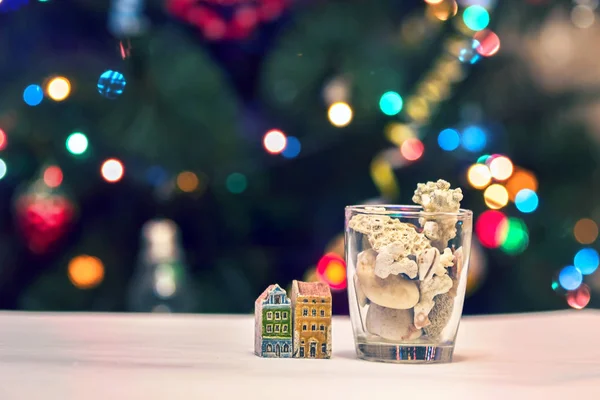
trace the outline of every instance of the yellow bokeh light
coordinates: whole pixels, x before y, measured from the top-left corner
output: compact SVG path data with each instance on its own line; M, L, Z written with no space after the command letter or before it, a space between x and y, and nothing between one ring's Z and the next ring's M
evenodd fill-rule
M381 157L376 157L371 164L371 176L375 184L384 198L391 199L398 197L399 193L399 188L391 164Z
M492 177L499 181L503 181L509 179L513 172L513 164L511 160L507 157L503 156L499 156L492 159L490 163L489 162L489 167Z
M68 276L73 285L80 289L90 289L99 285L104 280L104 265L100 259L87 255L81 255L74 258L69 262L68 269Z
M429 105L425 99L421 97L412 97L407 100L406 107L406 113L409 117L415 121L420 122L425 122L430 116L430 110Z
M70 95L71 89L71 85L68 79L64 77L55 77L48 82L46 89L47 95L52 99L56 101L62 101L66 99Z
M591 219L587 218L580 219L575 225L573 232L576 239L579 243L584 244L591 244L597 239L599 231L596 222Z
M482 189L486 187L490 184L492 176L490 171L487 165L477 163L472 165L467 172L467 178L472 187L478 189Z
M180 173L177 177L177 185L181 191L188 193L192 192L198 189L199 184L199 180L196 174L189 171L185 171Z
M331 124L337 127L344 127L351 123L353 117L353 113L352 109L348 103L342 102L336 102L329 107L328 113L328 117Z
M385 126L385 135L388 140L397 146L401 146L406 140L416 137L416 131L409 125L401 123L396 122L392 122Z
M499 209L507 205L509 198L508 193L505 187L499 184L491 184L484 192L484 200L487 206L491 209Z
M510 200L514 202L516 197L517 193L523 189L529 189L537 192L538 188L538 183L536 178L534 174L528 171L521 169L515 169L512 175L509 179L506 184L507 191L508 191Z
M343 282L346 276L346 268L341 262L337 261L331 261L327 266L324 273L326 281L336 284Z
M426 15L431 19L436 19L440 21L445 21L451 18L457 14L458 10L458 5L456 0L442 0L438 1L432 0L434 1L427 1L428 5Z

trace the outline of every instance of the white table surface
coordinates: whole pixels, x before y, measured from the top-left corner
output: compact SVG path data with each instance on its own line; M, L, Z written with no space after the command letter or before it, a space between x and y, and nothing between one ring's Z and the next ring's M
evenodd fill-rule
M600 400L600 311L585 310L565 312L464 318L460 330L454 363L435 365L403 365L376 363L356 360L349 319L335 316L333 324L333 358L329 360L263 359L253 356L253 320L251 316L83 314L48 314L0 313L0 400L55 399L67 400L160 399L343 399L383 400L458 399L553 399Z

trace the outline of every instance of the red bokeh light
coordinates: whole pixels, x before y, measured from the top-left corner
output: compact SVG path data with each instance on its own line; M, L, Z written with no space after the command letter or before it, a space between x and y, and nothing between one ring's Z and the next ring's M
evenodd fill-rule
M505 214L499 211L493 210L489 210L482 213L478 219L475 226L475 231L479 240L484 247L491 248L496 248L500 246L504 240L504 238L507 225L507 218Z
M63 178L63 173L59 166L49 166L44 172L43 176L43 180L46 185L51 188L55 188L61 185Z
M7 136L5 132L1 129L0 130L0 151L5 149L7 145Z
M345 289L347 285L346 272L346 264L344 259L335 253L326 253L319 261L317 265L316 272L320 280L328 284L332 290L341 290Z

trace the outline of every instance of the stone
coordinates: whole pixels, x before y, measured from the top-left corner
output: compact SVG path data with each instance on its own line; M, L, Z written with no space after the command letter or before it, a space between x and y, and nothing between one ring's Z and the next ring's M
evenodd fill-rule
M376 304L371 303L367 312L366 321L366 328L369 333L376 335L388 340L394 340L401 341L418 339L422 334L421 329L417 329L413 324L413 313L412 309L401 310L382 307Z
M430 325L424 328L424 333L433 338L439 338L442 332L449 322L451 318L454 305L454 297L450 295L450 292L445 294L439 295L434 298L435 305L429 313Z
M371 249L366 251L359 253L357 257L357 264L356 273L361 288L368 299L373 303L386 307L396 309L408 309L413 307L419 302L419 289L415 282L405 279L399 275L390 275L386 279L382 279L375 275L375 262L377 253Z

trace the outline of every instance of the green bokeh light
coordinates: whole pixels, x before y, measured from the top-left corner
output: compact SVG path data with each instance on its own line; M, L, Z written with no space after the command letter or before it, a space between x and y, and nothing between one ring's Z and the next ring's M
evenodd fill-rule
M484 164L488 161L487 160L492 156L488 154L484 154L477 159L477 163Z
M228 190L232 193L237 194L241 193L245 191L247 187L247 180L246 176L240 173L232 173L227 177L226 182L226 186Z
M76 155L80 155L86 152L88 148L89 143L87 137L83 133L79 132L74 132L67 138L66 143L67 150L72 154Z
M0 159L0 180L4 178L7 172L7 166L4 160Z
M520 254L527 248L529 241L529 235L527 227L521 219L512 217L508 219L506 230L506 236L501 246L501 249L508 254L513 255Z
M403 100L401 96L396 92L390 91L383 94L380 99L379 105L381 110L384 114L392 116L398 114L402 110L403 104Z

